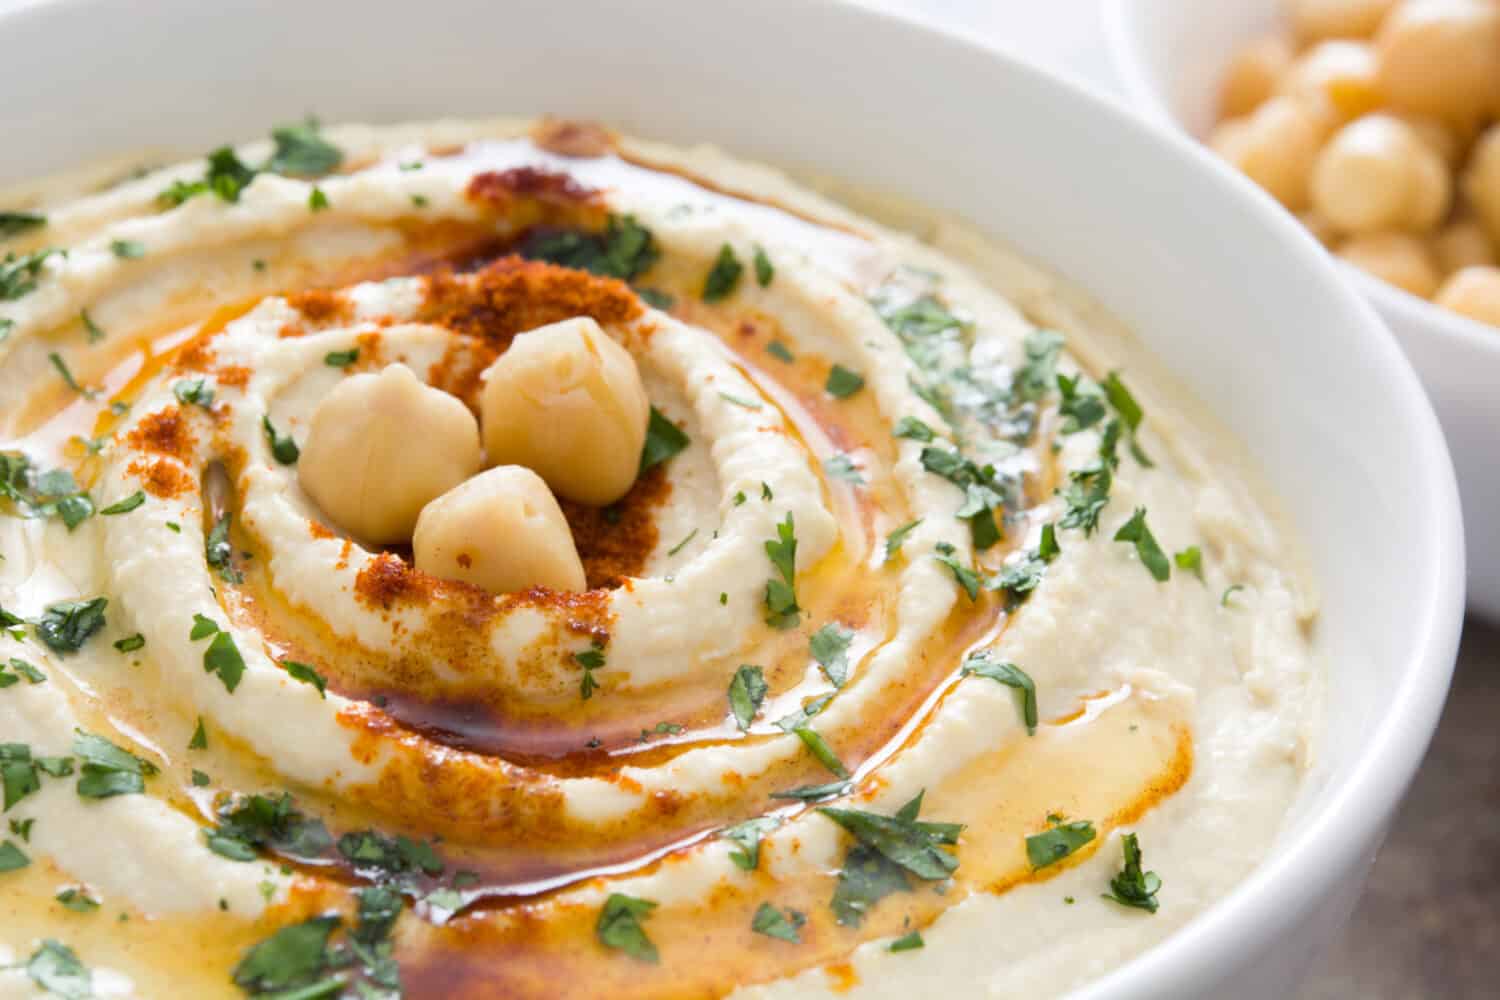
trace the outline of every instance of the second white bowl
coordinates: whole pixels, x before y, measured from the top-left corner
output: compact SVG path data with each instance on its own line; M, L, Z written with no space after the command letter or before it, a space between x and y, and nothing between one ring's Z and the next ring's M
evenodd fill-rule
M1423 382L1448 438L1465 509L1469 607L1490 619L1500 619L1500 531L1490 526L1488 513L1500 508L1500 330L1448 312L1348 265L1340 267L1375 307L1396 335ZM1202 138L1213 124L1220 79L1229 59L1244 43L1278 29L1278 0L1219 0L1213 3L1190 3L1179 0L1105 0L1105 25L1118 73L1130 102L1147 116ZM1412 481L1411 489L1423 489L1425 484Z

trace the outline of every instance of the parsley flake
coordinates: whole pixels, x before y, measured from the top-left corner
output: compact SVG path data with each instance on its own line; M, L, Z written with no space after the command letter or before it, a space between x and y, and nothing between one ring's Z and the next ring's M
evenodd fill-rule
M748 730L768 691L761 667L749 664L742 664L737 669L728 689L728 698L730 709L738 727L742 731Z
M1130 519L1114 534L1114 540L1133 543L1138 556L1153 577L1159 582L1166 582L1170 576L1170 565L1165 554L1161 549L1146 523L1146 507L1137 507Z
M634 958L653 963L659 963L659 953L641 926L643 921L658 907L655 902L613 892L607 899L600 912L596 925L596 933L599 940L604 946L622 951Z
M861 389L865 383L863 376L858 373L839 364L835 364L830 370L824 385L825 391L836 398L843 399L849 398Z
M802 943L799 932L806 921L806 915L790 907L784 912L767 902L762 902L753 916L751 927L754 932L796 944Z
M994 659L990 651L984 650L970 655L965 661L961 669L961 676L974 675L987 678L1015 689L1020 697L1020 710L1029 735L1034 735L1038 722L1038 710L1035 685L1031 677L1015 664Z
M713 265L705 280L701 296L704 302L717 302L729 296L737 287L743 271L743 266L728 243L723 243Z
M1124 906L1133 907L1155 913L1159 905L1156 896L1161 887L1161 880L1155 872L1143 872L1142 867L1142 857L1136 833L1122 835L1124 862L1122 870L1110 881L1111 891L1103 896Z
M638 474L642 474L652 467L668 460L685 449L690 444L690 439L681 429L652 405L650 412L646 436L639 465Z
M768 612L765 622L780 631L795 627L800 621L800 608L797 603L795 591L795 559L797 543L795 537L793 515L789 511L784 521L777 525L777 539L765 542L764 546L766 553L779 577L774 577L767 582L765 593L765 602Z
M1058 863L1095 839L1096 835L1092 822L1085 820L1063 823L1055 817L1049 817L1049 828L1041 833L1026 837L1025 843L1028 860L1034 871Z

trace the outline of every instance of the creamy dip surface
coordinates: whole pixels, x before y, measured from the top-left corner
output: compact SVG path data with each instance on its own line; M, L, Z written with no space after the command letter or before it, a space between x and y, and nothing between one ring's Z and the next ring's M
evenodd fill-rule
M1321 677L1310 644L1318 604L1293 540L1236 444L1086 295L952 223L851 198L842 203L722 153L629 140L592 125L548 120L277 130L273 140L91 186L44 184L0 211L0 775L0 996L384 997L1025 996L1062 993L1145 951L1225 894L1271 847L1316 743ZM588 316L635 359L653 412L638 478L623 499L602 508L562 502L589 588L495 593L417 570L409 547L365 544L340 529L298 484L312 411L343 380L399 362L478 413L484 372L519 333Z

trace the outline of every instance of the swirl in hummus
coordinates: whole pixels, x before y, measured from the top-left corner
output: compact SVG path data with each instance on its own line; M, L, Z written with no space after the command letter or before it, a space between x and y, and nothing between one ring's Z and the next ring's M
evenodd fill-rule
M5 213L0 274L0 769L0 995L393 997L782 996L835 989L884 995L1060 993L1139 953L1224 893L1267 851L1304 771L1320 685L1307 638L1316 610L1293 544L1234 443L1083 295L946 221L883 205L920 240L723 154L630 140L584 124L548 120L320 130L312 123L93 191L47 187ZM616 412L535 399L531 419L501 427L525 342L558 370L599 365Z

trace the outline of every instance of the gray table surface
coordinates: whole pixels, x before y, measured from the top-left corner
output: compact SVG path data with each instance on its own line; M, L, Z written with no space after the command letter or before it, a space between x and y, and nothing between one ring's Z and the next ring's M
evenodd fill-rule
M1491 998L1500 996L1500 628L1471 617L1466 622L1455 677L1439 729L1378 860L1351 923L1300 994L1301 1000L1415 1000L1419 998Z

